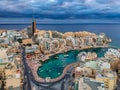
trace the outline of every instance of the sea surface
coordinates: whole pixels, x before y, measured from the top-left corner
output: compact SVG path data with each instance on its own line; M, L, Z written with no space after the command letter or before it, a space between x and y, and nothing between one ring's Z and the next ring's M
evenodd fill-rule
M101 23L103 24L37 24L37 28L41 30L49 30L58 31L63 33L66 32L70 32L83 31L87 31L92 32L97 34L101 33L105 33L108 37L112 39L112 41L111 45L113 46L120 47L120 25L119 23L115 24L116 23L111 24L113 23L108 24L104 23L106 24ZM0 24L0 29L1 29L14 30L12 29L20 30L25 28L31 24Z

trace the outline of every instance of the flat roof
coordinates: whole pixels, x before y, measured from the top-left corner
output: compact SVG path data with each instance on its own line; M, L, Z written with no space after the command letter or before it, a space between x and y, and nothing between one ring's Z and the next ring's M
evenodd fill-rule
M33 44L34 43L32 39L24 39L23 38L22 43L26 45L27 44Z

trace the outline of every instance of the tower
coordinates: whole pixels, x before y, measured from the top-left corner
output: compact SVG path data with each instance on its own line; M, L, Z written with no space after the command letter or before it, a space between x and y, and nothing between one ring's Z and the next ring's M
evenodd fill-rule
M27 29L27 33L29 38L32 38L36 32L36 21L33 17L32 22L31 27L30 25Z
M35 32L36 34L36 21L33 17L32 24L32 31L33 37Z

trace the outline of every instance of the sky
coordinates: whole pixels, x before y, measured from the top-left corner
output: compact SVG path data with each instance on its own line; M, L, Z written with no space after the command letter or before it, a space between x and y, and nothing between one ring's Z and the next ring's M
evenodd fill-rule
M100 20L112 20L119 21L120 19L120 0L0 0L0 18L32 18L34 16L36 18L54 20L69 20L90 19L95 20L95 19L99 21Z

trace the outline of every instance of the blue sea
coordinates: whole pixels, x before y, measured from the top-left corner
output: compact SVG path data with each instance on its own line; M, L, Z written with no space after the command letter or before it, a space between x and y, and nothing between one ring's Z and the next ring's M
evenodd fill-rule
M83 31L87 31L92 32L97 34L101 33L105 33L108 37L112 39L112 41L111 45L113 46L120 47L120 24L116 23L118 24L113 23L115 24L109 23L111 24L37 24L37 28L41 30L50 30L62 32L64 33L65 32L70 32ZM15 29L16 30L20 30L25 28L31 24L0 24L0 29L4 29L11 30Z

